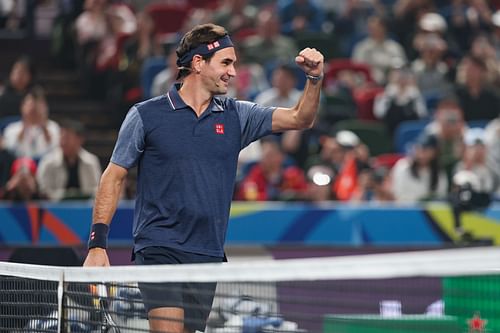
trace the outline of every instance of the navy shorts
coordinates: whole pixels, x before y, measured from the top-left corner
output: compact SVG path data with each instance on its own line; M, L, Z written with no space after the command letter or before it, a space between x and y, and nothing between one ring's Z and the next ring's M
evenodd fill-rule
M206 321L211 309L215 292L216 282L213 283L140 283L138 284L144 303L147 312L154 308L167 307L176 307L184 309L184 323L185 327L192 331L196 330L205 331ZM185 252L170 248L153 246L155 247L147 247L135 253L135 264L141 265L176 264L201 263L222 262L224 258L208 256L199 254Z

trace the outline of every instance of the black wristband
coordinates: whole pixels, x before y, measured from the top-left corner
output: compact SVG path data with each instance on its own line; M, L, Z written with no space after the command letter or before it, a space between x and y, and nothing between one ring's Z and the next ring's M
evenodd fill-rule
M94 223L92 225L88 243L88 249L96 248L97 247L105 249L107 248L107 242L109 230L109 225L104 223Z
M306 78L314 84L315 84L319 81L323 79L324 74L323 73L317 76L311 75L306 73Z

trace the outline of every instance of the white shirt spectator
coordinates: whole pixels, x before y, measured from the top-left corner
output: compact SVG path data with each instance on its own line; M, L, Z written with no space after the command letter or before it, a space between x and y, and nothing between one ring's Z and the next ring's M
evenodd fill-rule
M68 179L68 171L65 165L62 149L58 148L53 151L42 158L38 167L36 177L40 192L51 200L57 201L63 199L66 195L66 186ZM101 166L97 156L82 148L78 154L78 177L80 186L79 190L79 194L93 197L97 190L101 173Z
M48 153L59 145L60 137L60 129L58 123L48 119L46 127L50 137L50 142L46 139L43 128L40 126L30 126L26 128L23 137L19 141L19 137L23 129L23 122L19 121L9 124L4 131L4 147L19 157L29 157L35 159L40 159L43 155Z
M448 184L446 174L441 170L438 177L438 184L434 193L431 192L429 187L431 175L429 168L419 169L419 178L415 178L411 171L411 158L405 157L396 162L392 170L392 187L395 201L401 203L415 203L419 201L424 200L432 196L441 199L445 199L447 194Z

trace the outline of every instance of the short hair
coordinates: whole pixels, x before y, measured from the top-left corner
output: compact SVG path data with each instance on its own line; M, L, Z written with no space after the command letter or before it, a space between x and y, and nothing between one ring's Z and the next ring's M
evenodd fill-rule
M36 100L43 100L41 101L47 102L47 100L45 92L43 88L39 85L35 85L29 89L25 96L25 98L29 96L31 96Z
M63 119L60 123L60 127L63 129L69 130L73 132L78 136L83 138L85 134L85 126L80 122L76 120L70 119Z
M36 68L34 63L31 57L27 55L21 55L21 56L17 58L11 68L13 68L15 64L21 64L25 66L30 74L32 79L32 82L35 78L36 72Z
M210 23L209 23L196 26L185 34L182 38L176 50L176 52L178 59L182 58L186 53L193 49L202 44L208 44L213 42L229 34L224 27ZM188 63L185 69L183 66L178 72L177 81L187 76L191 73L190 66L191 66L191 62ZM203 59L208 60L214 55L212 53L203 57Z

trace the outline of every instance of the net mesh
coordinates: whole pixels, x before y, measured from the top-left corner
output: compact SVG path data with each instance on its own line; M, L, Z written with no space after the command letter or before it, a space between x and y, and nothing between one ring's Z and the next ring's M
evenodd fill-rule
M251 333L306 332L342 333L369 332L500 332L500 248L468 248L462 249L327 258L240 262L223 264L160 266L130 266L103 268L57 267L6 263L0 263L0 327L2 332L149 332L146 308L165 304L176 295L183 295L180 300L185 312L184 325L189 328L215 333ZM161 317L154 320L174 321L173 318ZM145 306L143 294L148 298Z

